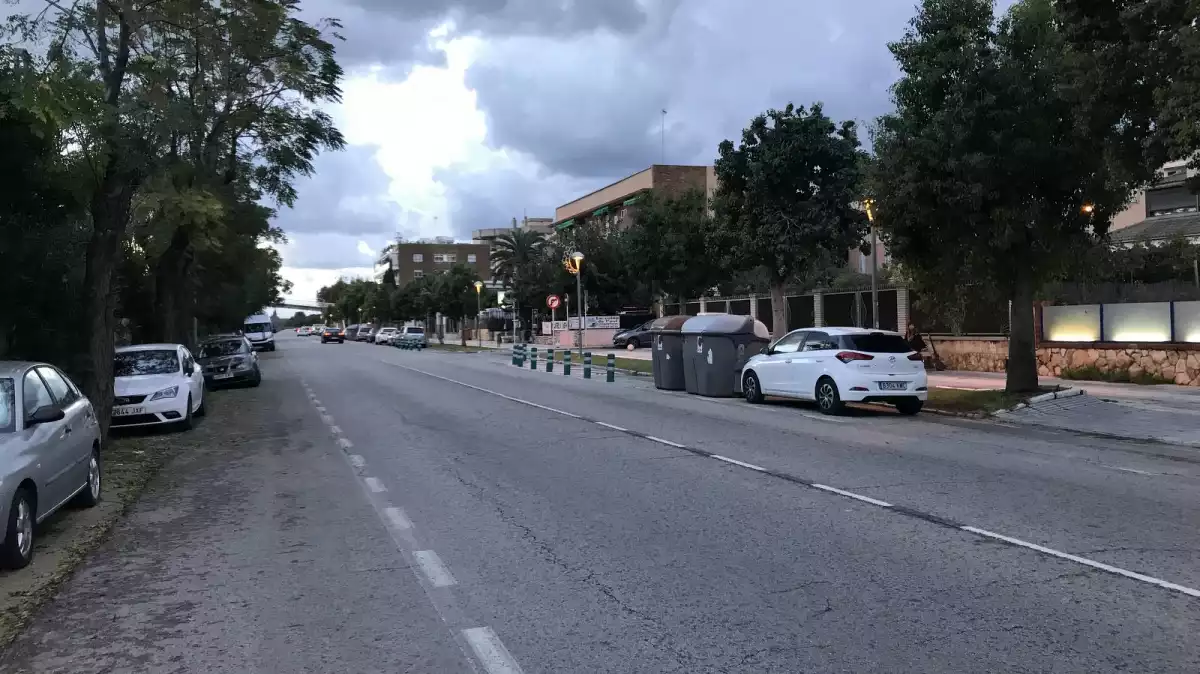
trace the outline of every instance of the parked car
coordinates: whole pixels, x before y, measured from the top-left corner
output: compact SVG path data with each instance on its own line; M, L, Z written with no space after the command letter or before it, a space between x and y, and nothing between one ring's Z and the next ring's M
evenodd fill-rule
M4 536L0 546L0 565L7 568L22 568L32 561L35 526L69 501L87 508L96 505L101 495L100 427L91 403L70 378L53 366L43 363L0 361L0 522L5 523Z
M375 334L374 341L377 344L390 344L391 339L398 333L398 329L394 327L386 327L381 329Z
M311 326L301 326L296 329L296 334L300 336L308 336L311 334L312 328Z
M858 328L821 327L792 331L771 345L761 354L752 356L743 368L742 381L745 398L752 403L761 402L766 395L814 400L823 414L838 414L846 402L875 402L893 404L901 414L914 415L920 411L928 397L927 375L920 354L914 351L899 333Z
M613 338L613 346L617 348L637 349L644 346L647 347L651 345L652 337L649 331L650 326L653 321L648 321L633 328L616 333Z
M392 338L391 342L393 346L398 346L402 343L413 345L419 345L423 348L428 346L427 337L423 328L418 326L406 326Z
M322 344L335 341L340 344L345 342L346 336L346 329L335 326L326 326L321 333L321 342Z
M117 348L114 360L115 394L111 425L117 427L174 424L183 429L190 429L195 416L204 416L204 378L188 349L180 344L144 344Z
M199 347L197 361L201 368L205 383L210 389L224 385L240 384L259 385L262 378L257 355L245 339L225 336L206 340Z
M275 331L270 317L265 314L258 314L246 317L243 327L243 333L251 343L254 349L266 351L275 351L274 337Z
M369 324L361 324L355 334L355 341L373 341L375 332L374 326Z
M324 330L326 326L322 325L311 325L309 336L318 336L322 335Z

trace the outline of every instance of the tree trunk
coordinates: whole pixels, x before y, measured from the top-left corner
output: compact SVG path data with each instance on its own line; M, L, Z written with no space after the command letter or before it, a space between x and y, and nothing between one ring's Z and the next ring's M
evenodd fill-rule
M155 271L157 315L160 321L159 338L163 342L184 344L192 348L192 326L194 314L194 299L192 295L191 280L192 261L194 257L190 240L184 228L178 227L173 235L170 244L159 260Z
M788 331L787 305L784 293L784 288L783 284L773 284L770 289L773 325L772 330L772 335L773 339L778 339L785 335Z
M1038 387L1038 378L1033 315L1033 285L1029 270L1017 270L1017 276L1011 299L1012 304L1007 367L1006 392L1029 392L1036 391Z

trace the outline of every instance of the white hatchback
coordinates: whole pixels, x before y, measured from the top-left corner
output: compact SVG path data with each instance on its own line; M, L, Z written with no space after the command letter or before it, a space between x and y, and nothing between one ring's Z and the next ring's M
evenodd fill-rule
M746 399L753 403L761 402L766 395L817 401L819 410L827 414L838 414L847 402L875 402L893 404L901 414L912 415L918 413L929 396L927 378L922 359L899 333L856 328L822 327L796 330L779 339L760 354L750 358L742 370L742 388Z
M114 359L114 399L111 426L116 427L161 424L177 424L183 429L191 428L193 416L204 416L204 378L188 349L180 344L147 344L117 348Z

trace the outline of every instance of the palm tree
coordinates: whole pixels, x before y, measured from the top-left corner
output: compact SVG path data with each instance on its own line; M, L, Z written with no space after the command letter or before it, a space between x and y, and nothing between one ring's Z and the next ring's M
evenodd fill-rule
M395 280L395 270L393 266L392 255L393 251L397 248L398 242L387 244L380 252L379 257L376 263L378 265L387 266L382 278L384 285L398 285Z
M506 288L515 286L519 278L527 276L528 269L539 260L541 250L545 243L545 236L540 232L527 229L514 229L497 237L493 244L491 254L491 267L494 278L501 281Z

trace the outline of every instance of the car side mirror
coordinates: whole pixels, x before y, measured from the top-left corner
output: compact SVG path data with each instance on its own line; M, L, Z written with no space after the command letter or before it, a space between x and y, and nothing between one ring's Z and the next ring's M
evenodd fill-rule
M58 421L65 418L65 411L54 405L44 405L33 411L29 416L26 425L30 426Z
M189 362L185 369L185 375L190 376L195 372L195 366Z

